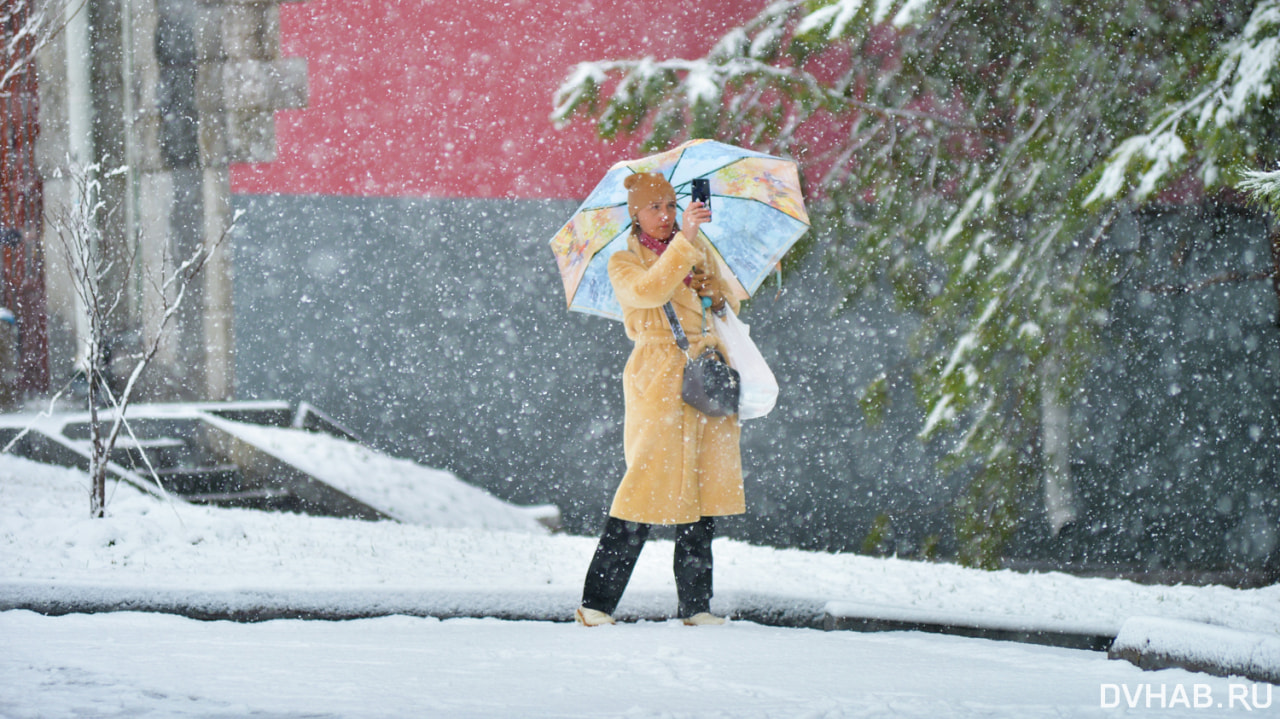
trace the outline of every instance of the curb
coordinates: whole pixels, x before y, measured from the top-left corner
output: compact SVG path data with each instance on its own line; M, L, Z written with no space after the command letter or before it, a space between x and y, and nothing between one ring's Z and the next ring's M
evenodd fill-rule
M336 589L259 590L236 588L220 590L169 589L161 587L111 586L49 582L0 582L0 611L25 610L52 616L77 613L144 612L172 614L203 621L231 621L249 623L285 619L337 621L397 615L440 618L495 618L504 620L570 622L580 599L577 590L536 588L521 591L473 589L464 590ZM823 603L800 598L750 593L724 592L713 601L713 609L741 620L771 626L823 629ZM614 616L621 621L666 621L675 615L674 597L664 592L631 591Z
M862 603L830 602L825 607L823 626L826 630L883 631L918 631L1093 651L1108 651L1118 633L1112 625L1057 621L1011 615L984 615L960 612L932 611Z
M1142 617L1129 618L1118 630L1104 624L1073 623L1023 617L932 611L862 603L818 601L802 597L744 592L723 592L713 601L713 610L740 620L768 626L834 631L917 631L1106 652L1109 658L1128 661L1145 670L1177 668L1219 676L1237 676L1280 685L1280 636L1247 632L1182 620ZM313 589L254 590L250 589L197 590L36 582L0 582L0 611L25 610L52 616L77 613L144 612L172 614L203 621L261 622L284 619L337 621L398 615L443 619L486 618L515 621L570 622L579 598L576 589L489 590ZM630 592L614 616L622 622L666 621L674 617L674 598L666 592Z
M1109 658L1126 660L1145 670L1178 668L1220 676L1239 676L1255 681L1280 685L1280 636L1242 631L1190 621L1149 617L1135 617L1125 621L1108 654Z

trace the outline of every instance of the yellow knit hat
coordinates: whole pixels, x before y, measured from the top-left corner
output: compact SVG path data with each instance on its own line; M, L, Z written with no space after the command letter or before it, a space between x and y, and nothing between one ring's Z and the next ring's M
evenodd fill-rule
M674 200L676 196L673 187L661 173L639 173L628 176L624 181L624 186L628 192L628 209L630 217L635 218L639 210L657 201L668 199Z

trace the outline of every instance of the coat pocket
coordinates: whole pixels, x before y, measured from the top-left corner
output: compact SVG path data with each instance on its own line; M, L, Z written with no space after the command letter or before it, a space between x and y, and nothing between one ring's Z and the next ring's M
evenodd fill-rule
M673 343L670 347L659 345L651 345L639 347L633 352L624 369L624 388L628 394L638 399L652 400L656 394L670 394L678 398L684 363L684 356Z

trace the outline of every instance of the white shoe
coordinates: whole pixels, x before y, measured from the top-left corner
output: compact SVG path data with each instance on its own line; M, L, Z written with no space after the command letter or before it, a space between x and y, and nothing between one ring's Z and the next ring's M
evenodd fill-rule
M687 626L703 626L722 625L727 623L726 618L712 614L708 612L700 612L682 619L683 624Z
M615 624L615 619L610 615L600 611L581 606L575 610L575 619L578 624L590 627L604 625L611 625Z

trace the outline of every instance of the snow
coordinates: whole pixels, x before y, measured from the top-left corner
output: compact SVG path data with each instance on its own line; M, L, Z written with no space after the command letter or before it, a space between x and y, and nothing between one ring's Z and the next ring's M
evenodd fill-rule
M689 105L694 106L700 103L711 105L719 102L721 89L716 80L716 71L706 62L692 62L684 82L684 88Z
M960 337L955 343L948 361L940 376L945 379L959 366L967 353L978 346L978 336L973 332L968 332Z
M1173 658L1192 666L1225 667L1236 672L1265 677L1273 682L1280 683L1280 636L1253 633L1173 619L1134 617L1124 623L1111 649L1112 654L1134 653L1162 659Z
M1081 203L1086 207L1100 200L1114 199L1127 187L1130 164L1136 159L1143 168L1132 197L1139 202L1151 195L1189 152L1177 131L1183 115L1196 108L1201 108L1196 131L1203 132L1212 121L1219 128L1227 128L1252 109L1261 107L1272 94L1272 82L1280 63L1280 0L1260 0L1241 34L1229 43L1216 81L1180 107L1171 112L1150 132L1128 138L1118 145L1108 158L1098 182ZM1221 175L1214 157L1207 157L1202 177L1212 185Z
M1265 172L1261 171L1245 171L1243 175L1243 180L1237 184L1238 189L1252 194L1256 200L1275 206L1280 206L1280 171Z
M1220 71L1219 83L1230 83L1229 92L1213 116L1217 127L1226 127L1236 120L1255 104L1260 105L1273 93L1270 79L1280 65L1280 38L1274 34L1280 27L1280 2L1272 0L1257 5L1240 38L1232 42L1226 61ZM1201 122L1203 126L1207 115L1203 115ZM1214 107L1212 103L1205 109ZM1267 30L1272 34L1266 37Z
M555 105L551 115L552 120L560 126L567 124L568 113L582 100L583 95L589 88L598 87L608 79L604 70L596 63L584 62L576 65L571 73L560 86L555 96Z
M1100 200L1114 199L1126 186L1126 177L1132 160L1139 156L1154 160L1159 156L1171 161L1181 157L1181 153L1173 153L1180 141L1173 131L1161 134L1154 133L1135 136L1124 140L1111 154L1097 184L1085 198L1082 204L1086 207ZM1163 163L1157 162L1152 169L1143 174L1142 185L1148 195L1161 176L1156 170L1165 171L1171 166L1168 162ZM1162 154L1161 147L1171 151Z
M750 40L745 30L741 27L732 29L725 33L708 54L708 58L726 59L743 56L746 52L750 44Z
M230 421L206 414L205 421L236 436L253 442L255 446L400 521L436 527L466 527L523 532L544 532L534 513L499 500L488 493L460 480L450 472L428 468L370 450L358 444L324 434Z
M843 3L837 3L817 9L802 19L798 24L795 31L797 35L803 35L815 31L824 26L845 10ZM829 40L840 36L834 27L828 35ZM854 0L855 3L860 4L859 0Z
M1101 654L944 637L777 629L739 622L705 631L662 622L589 629L566 624L469 619L445 620L393 617L345 622L277 621L251 626L135 614L88 615L48 618L22 611L0 614L0 632L16 646L1 659L0 706L9 717L161 716L168 717L631 717L775 717L950 716L1033 717L1092 716L1098 713L1100 685L1149 680L1131 665L1106 660ZM1225 698L1228 681L1171 671L1160 681L1207 684ZM903 677L911 677L924 691L903 691Z
M956 238L962 232L969 221L980 208L984 211L989 211L994 203L994 196L993 189L1003 173L997 173L979 188L969 195L965 203L952 219L944 233L940 236L932 236L926 244L926 249L931 253L936 253L946 249L952 240Z
M848 26L854 19L862 8L863 0L841 0L837 4L839 12L835 19L828 37L833 40L845 33Z
M930 0L906 0L893 20L893 24L897 27L904 27L921 21L922 20Z
M255 623L196 620L162 613L116 612L47 616L17 609L0 612L0 717L238 717L725 716L1095 716L1104 687L1170 684L1205 687L1219 698L1248 681L1172 670L1153 675L1095 652L905 632L868 634L761 626L741 619L719 628L687 628L666 619L675 608L670 541L654 540L646 547L619 614L642 620L593 630L567 623L596 540L548 533L351 520L196 506L149 496L123 484L110 488L107 518L89 519L85 474L0 455L0 606L61 599L106 607L160 606L268 608L264 616L292 616L330 608L336 616L367 617L343 622L278 619ZM911 616L966 616L998 626L1075 626L1116 632L1133 616L1210 624L1270 643L1280 634L1280 587L1240 591L1223 587L1152 586L1050 573L983 572L950 565L777 549L718 539L714 610L730 613L753 604L813 611L874 607ZM418 470L388 462L378 472ZM508 621L506 615L561 621ZM1191 715L1174 705L1164 715ZM426 473L423 493L436 490Z
M825 608L827 614L836 619L873 617L879 620L903 623L976 627L1001 631L1039 631L1049 633L1102 636L1116 635L1116 627L1106 622L1093 623L1049 618L1043 616L1027 617L1008 615L995 618L985 614L969 612L941 612L862 603L837 601L828 603Z
M751 42L747 56L753 59L760 60L769 57L784 34L782 27L772 26L762 29Z
M863 0L839 0L833 4L818 9L805 16L796 27L796 34L801 35L818 29L832 23L826 37L830 40L835 40L846 33L849 25L854 21L867 3ZM896 0L876 0L875 7L872 11L869 20L871 24L879 24L885 21ZM914 9L910 7L904 7L895 18L895 23L900 27L911 22Z
M948 422L955 418L956 412L954 408L950 406L955 393L944 393L933 405L918 435L921 438L928 438L940 423Z

